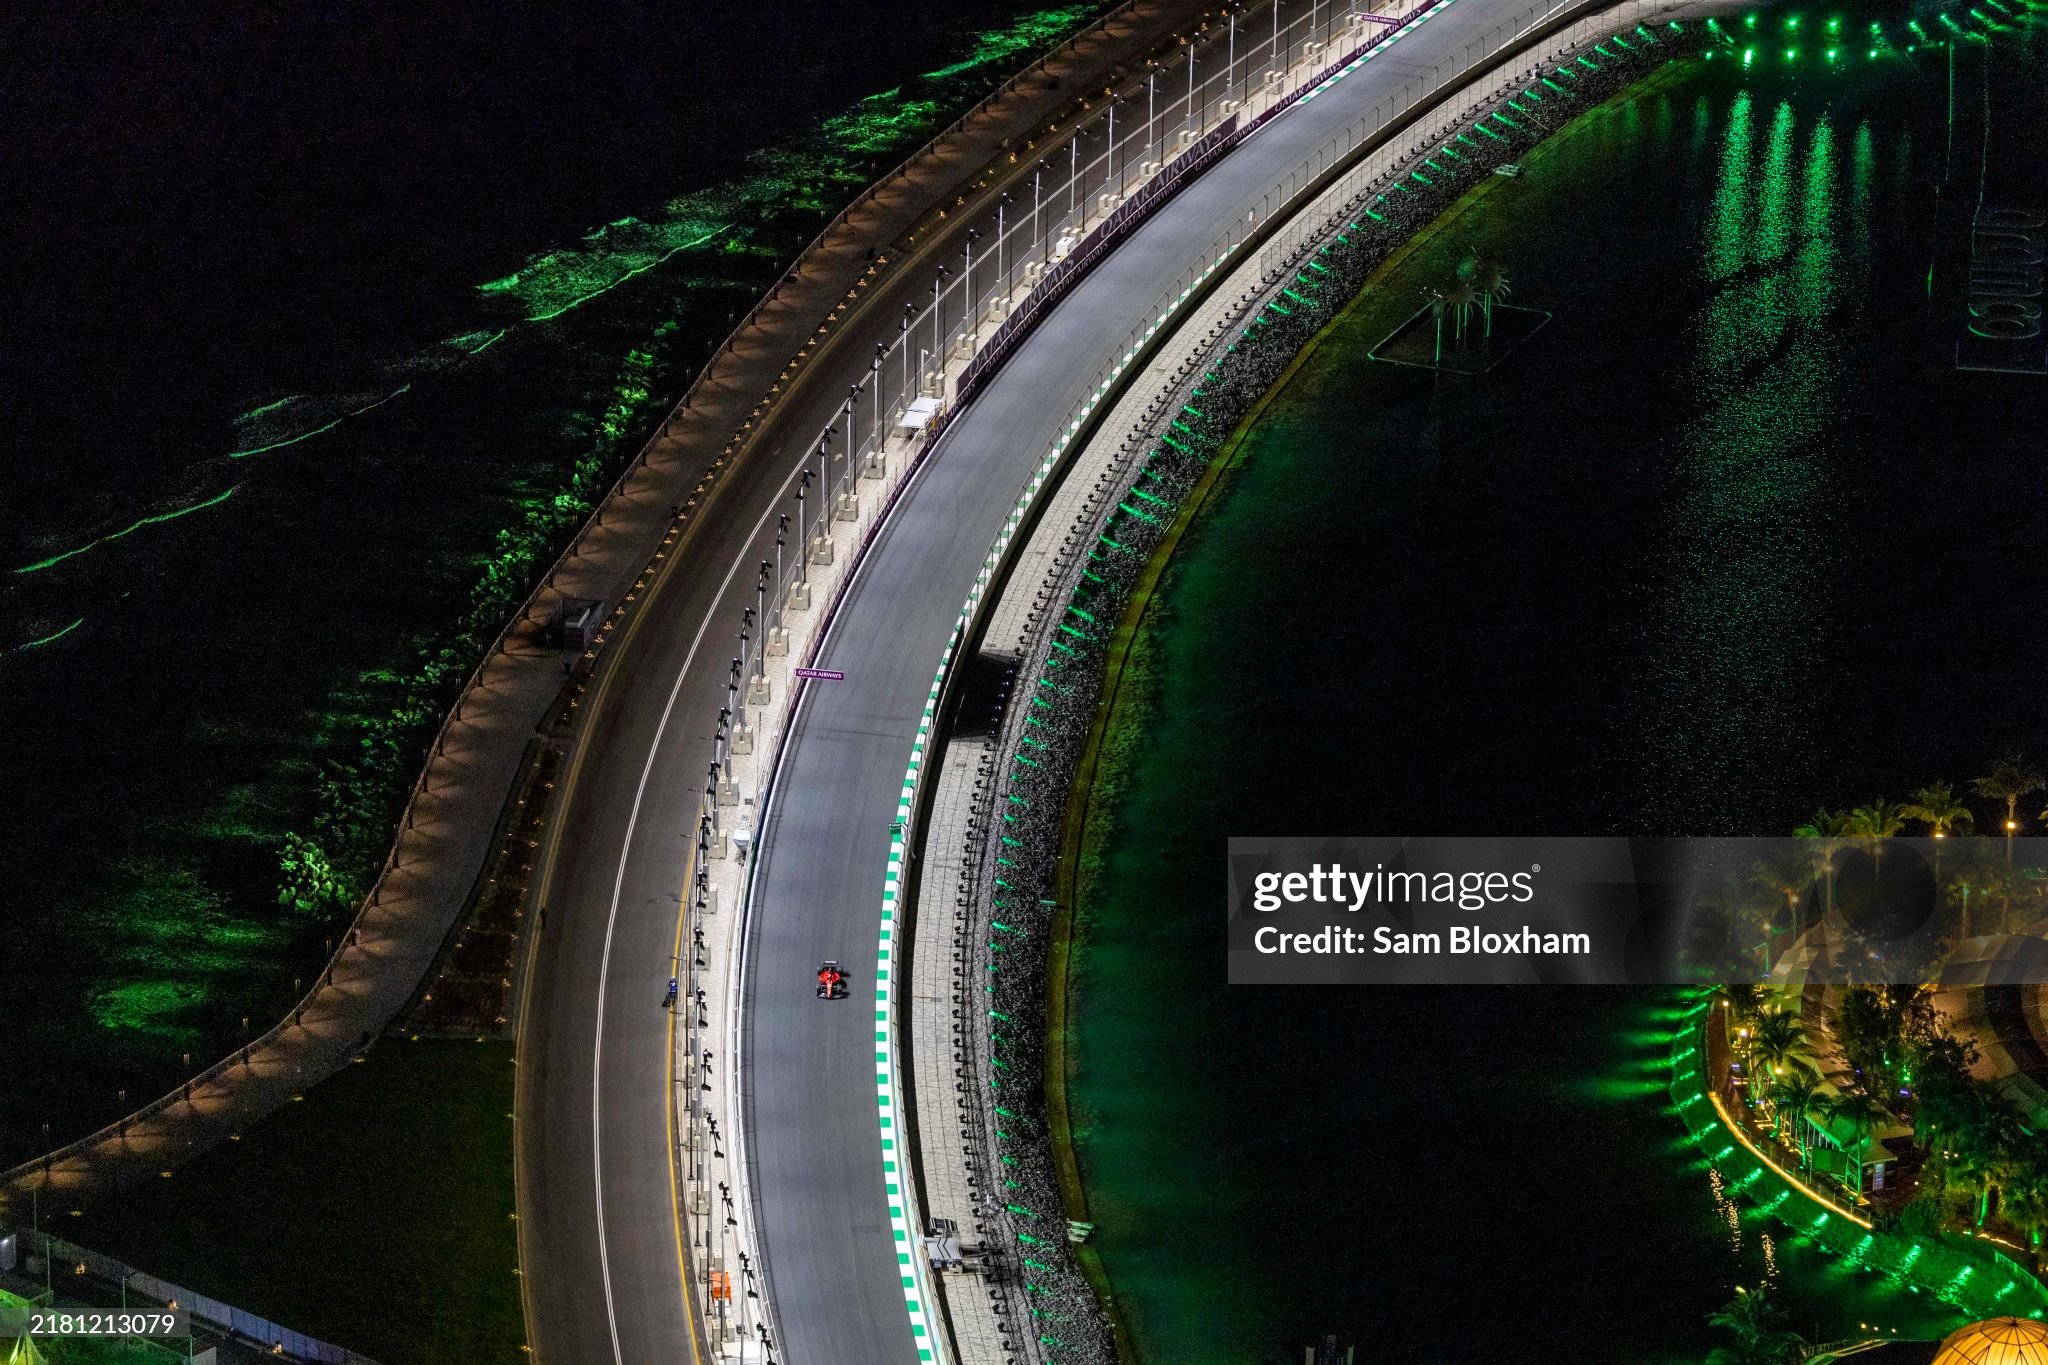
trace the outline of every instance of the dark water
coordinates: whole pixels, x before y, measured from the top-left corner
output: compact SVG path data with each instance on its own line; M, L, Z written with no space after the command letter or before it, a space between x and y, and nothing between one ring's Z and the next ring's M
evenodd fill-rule
M1742 1285L1768 1281L1806 1335L1937 1335L1953 1325L1942 1306L1853 1274L1732 1209L1685 1154L1663 1090L1671 1000L1654 992L1225 989L1221 845L1229 834L1781 834L1810 810L1967 778L2004 743L2043 750L2047 653L2026 607L2048 586L2037 530L2048 489L2037 437L2048 379L1956 377L1945 364L1929 278L1943 170L1945 67L1924 57L1829 73L1808 66L1709 64L1665 82L1524 162L1399 268L1331 335L1250 434L1247 457L1183 544L1143 629L1117 732L1129 748L1101 797L1117 815L1083 908L1074 1086L1080 1155L1102 1256L1144 1360L1180 1364L1289 1358L1321 1331L1345 1332L1373 1362L1698 1360L1714 1342L1704 1318ZM1471 248L1506 262L1516 303L1556 314L1524 350L1482 380L1454 380L1367 361L1366 355Z
M12 728L0 816L0 1033L12 1082L0 1087L0 1165L101 1122L176 1080L186 1051L198 1066L277 1017L367 883L441 708L519 595L742 311L834 209L1048 40L1082 23L1095 8L984 0L929 6L599 0L570 6L392 5L13 6L0 20L10 138L2 187L24 236L11 258L0 350L9 450L0 459L0 699ZM279 853L288 834L310 840L332 875L288 880Z

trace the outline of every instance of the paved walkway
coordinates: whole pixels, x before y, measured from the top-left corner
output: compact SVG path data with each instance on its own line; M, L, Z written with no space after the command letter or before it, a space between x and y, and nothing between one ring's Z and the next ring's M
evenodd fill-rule
M1010 80L904 165L865 192L822 232L776 289L742 322L480 665L443 725L373 894L302 1004L279 1025L137 1114L37 1161L0 1173L0 1203L33 1187L57 1192L151 1177L243 1130L353 1059L410 1001L464 907L529 739L548 726L565 689L565 656L543 644L543 624L562 597L598 599L612 608L605 639L692 519L710 513L719 482L739 460L763 458L750 437L771 404L790 400L771 392L792 366L810 362L803 379L816 373L875 278L870 250L908 237L939 203L964 192L1008 147L1064 112L1071 93L1155 44L1198 11L1192 0L1138 0ZM579 678L603 664L601 644L575 662ZM866 370L866 357L844 357L855 378ZM945 244L940 234L928 232L924 250Z

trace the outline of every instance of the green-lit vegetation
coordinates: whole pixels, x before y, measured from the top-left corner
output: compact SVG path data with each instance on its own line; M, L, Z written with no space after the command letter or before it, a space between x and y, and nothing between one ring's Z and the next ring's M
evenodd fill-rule
M335 707L328 747L340 751L319 776L319 803L308 832L287 834L280 853L279 902L312 915L340 914L361 898L384 852L402 785L454 690L576 526L585 521L660 404L655 395L658 361L677 325L669 320L621 360L604 407L575 423L584 445L564 484L521 497L516 521L500 531L483 559L456 630L403 672L362 679L363 692L400 696L383 709ZM824 208L825 185L840 184L845 198L867 178L870 157L908 152L933 130L944 109L965 101L967 73L1022 50L1051 42L1086 21L1096 6L1077 5L1041 12L978 42L975 59L928 75L907 95L902 87L868 98L797 144L754 154L757 172L737 182L673 200L655 222L626 217L594 230L579 247L555 250L480 289L516 300L530 322L551 319L688 250L723 240L727 250L775 255L787 248L762 237L793 197ZM505 334L468 334L453 343L472 354Z
M1006 28L988 31L978 36L973 49L967 57L924 75L926 81L940 81L1005 62L1025 52L1054 43L1089 19L1101 6L1090 4L1071 4L1026 15Z
M1928 1294L1971 1318L2002 1314L2041 1317L2048 1312L2048 1295L2023 1249L1970 1229L1932 1226L1907 1202L1852 1204L1843 1186L1815 1169L1821 1162L1798 1154L1784 1139L1795 1126L1816 1137L1823 1130L1855 1136L1879 1106L1855 1084L1837 1089L1840 1098L1813 1100L1814 1076L1795 1066L1776 1080L1774 1102L1760 1101L1742 1081L1744 1013L1776 1010L1751 988L1723 987L1717 999L1697 998L1671 1036L1669 1060L1674 1109L1711 1172L1716 1188L1784 1225L1796 1240L1810 1240L1839 1256L1846 1267L1878 1274L1917 1294ZM1775 1103L1780 1133L1766 1119ZM1809 1111L1813 1117L1802 1125L1797 1114Z
M123 1339L64 1338L43 1340L37 1347L47 1365L168 1365L186 1359L183 1342L166 1341L160 1344ZM19 1358L19 1365L27 1365L31 1358L25 1351ZM9 1356L7 1365L17 1365L17 1357Z
M94 1200L55 1227L62 1236L163 1278L392 1365L515 1362L524 1357L512 1175L512 1051L505 1043L393 1040L242 1137L151 1184ZM52 1365L95 1362L103 1357L52 1355Z
M1887 875L1895 895L1927 900L1949 917L1920 947L1883 935L1884 962L1866 962L1905 984L1830 986L1821 997L1740 983L1724 986L1705 1037L1714 1089L1726 1095L1725 1117L1742 1128L1753 1151L1836 1213L1873 1229L1935 1244L1952 1243L2040 1276L2048 1243L2048 1116L1980 1064L2002 1033L1991 991L1954 987L1948 1005L1937 1009L1935 984L1945 966L2007 951L2002 945L2048 933L2048 894L2011 839L2023 824L2019 802L2048 784L2030 762L2009 753L1969 785L2006 838L1956 839L1980 821L1950 782L1930 782L1901 804L1880 798L1842 810L1821 809L1795 829L1810 853L1768 868L1732 899L1737 920L1760 948L1749 981L1782 963L1791 910L1806 896L1832 916L1882 913ZM1887 846L1915 826L1928 837L1927 854ZM1870 949L1844 944L1837 949L1851 967ZM1961 1294L1970 1275L1957 1270L1952 1288Z
M237 492L240 485L234 485L217 494L191 504L138 518L123 528L102 535L90 541L13 569L14 574L24 574L42 571L100 546L123 538L147 527L162 524L225 502ZM47 639L33 643L48 643Z
M1708 1358L1709 1365L1785 1365L1805 1358L1809 1344L1796 1332L1784 1327L1784 1314L1772 1302L1766 1289L1751 1290L1739 1285L1733 1298L1721 1309L1710 1316L1709 1322L1728 1336L1728 1344L1716 1347Z

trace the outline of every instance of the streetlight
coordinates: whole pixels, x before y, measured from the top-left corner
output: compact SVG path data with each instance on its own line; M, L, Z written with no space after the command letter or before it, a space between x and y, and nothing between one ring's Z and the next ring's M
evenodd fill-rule
M1070 145L1070 178L1068 196L1068 216L1072 215L1076 206L1076 188L1078 177L1078 151L1079 137L1078 132Z
M1042 200L1042 176L1049 166L1045 159L1039 158L1033 179L1034 197L1033 215L1034 249L1044 240L1041 214Z
M965 297L966 321L977 344L979 310L972 279L973 245L980 235L979 230L970 228L967 232L964 250L965 262Z
M1120 100L1113 92L1109 99L1107 114L1107 150L1108 164L1105 176L1105 189L1110 177L1117 174L1116 142L1115 127L1115 113ZM1122 186L1119 178L1118 187L1120 195Z
M811 474L807 466L800 470L797 493L798 512L797 516L799 549L797 582L801 584L807 582L808 540L808 530L806 497Z
M877 444L881 441L882 427L879 376L880 366L888 351L885 344L877 343L875 357L871 363L872 413L872 424Z
M1146 135L1146 145L1147 159L1154 162L1160 161L1156 151L1156 90L1157 70L1148 71L1147 85L1148 103L1148 115Z
M1012 202L1012 197L1007 191L1000 195L998 203L998 227L999 279L1007 297L1009 289L1005 227L1007 206Z
M855 474L854 463L858 456L859 444L857 437L857 398L861 387L857 384L849 384L849 396L845 406L845 416L848 427L848 437L847 452L848 463L847 486L850 493Z
M944 278L948 271L947 265L939 264L933 286L934 301L932 309L933 341L931 352L935 357L941 355L940 340L939 306Z
M1232 9L1228 17L1228 25L1226 81L1225 94L1227 100L1235 97L1235 25L1236 10Z
M910 348L907 342L907 334L914 312L914 304L905 303L904 312L899 324L899 345L902 351L903 374L900 392L907 395L910 387L909 352Z

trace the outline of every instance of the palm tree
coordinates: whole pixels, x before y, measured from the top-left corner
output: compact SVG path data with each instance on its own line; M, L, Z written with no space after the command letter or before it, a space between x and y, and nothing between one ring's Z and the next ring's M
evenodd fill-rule
M1460 345L1464 343L1472 309L1480 304L1481 296L1473 280L1457 277L1443 294L1444 307L1453 313L1455 337Z
M1486 306L1488 335L1491 329L1491 311L1495 302L1508 296L1512 290L1507 269L1499 261L1488 258L1482 260L1475 281L1482 293Z
M1425 288L1424 292L1434 324L1435 344L1433 364L1441 366L1442 336L1446 300L1443 293L1431 288Z
M2010 861L2012 836L2016 828L2016 808L2019 798L2048 785L2042 774L2016 752L2010 750L1993 762L1989 773L1972 781L1972 788L1978 795L2005 803L2006 817L2007 856Z
M1795 827L1793 831L1794 837L1825 841L1838 838L1844 834L1850 819L1848 812L1830 811L1820 807L1808 820Z
M1825 890L1824 913L1831 913L1833 908L1836 867L1834 857L1850 819L1848 813L1819 808L1810 818L1793 829L1794 837L1811 841L1815 850L1814 862L1823 877Z
M1749 1019L1757 1009L1762 998L1762 990L1756 983L1736 980L1718 984L1714 991L1728 1006L1732 1019L1742 1021Z
M1793 1069L1777 1080L1770 1093L1774 1108L1773 1119L1773 1137L1780 1136L1783 1121L1789 1117L1793 1123L1800 1168L1805 1169L1808 1161L1807 1118L1816 1108L1823 1094L1819 1078L1805 1069Z
M1710 1365L1782 1365L1800 1359L1805 1353L1806 1343L1801 1336L1780 1326L1782 1317L1763 1289L1751 1292L1738 1285L1735 1297L1723 1308L1709 1316L1709 1324L1732 1333L1735 1342L1729 1346L1716 1346L1709 1357Z
M2003 874L2009 870L2009 865L1992 854L1966 859L1964 865L1953 872L1946 885L1944 895L1959 909L1958 939L1966 939L1972 936L1970 908L1973 899L1982 899L2003 880Z
M1504 298L1511 292L1508 274L1504 266L1491 258L1467 255L1457 268L1460 279L1470 282L1477 292L1479 303L1484 319L1484 335L1490 338L1492 330L1492 311L1497 300Z
M1864 841L1872 856L1877 875L1881 876L1882 841L1897 835L1904 826L1906 817L1902 806L1879 797L1866 806L1860 806L1850 810L1844 831Z
M1973 813L1962 802L1949 783L1943 781L1930 784L1913 793L1899 811L1907 818L1926 822L1932 836L1940 839L1952 833L1968 833L1974 825Z
M2010 933L2011 903L2014 892L2028 887L2030 883L2026 876L2008 862L2001 862L1994 857L1981 862L1973 871L1972 878L1975 896L1981 900L1997 896L2001 905L1996 933ZM1967 892L1964 904L1967 910Z
M1846 1090L1821 1103L1820 1108L1830 1123L1845 1123L1851 1128L1852 1143L1843 1150L1854 1162L1855 1178L1849 1186L1853 1194L1860 1198L1865 1156L1875 1128L1888 1114L1870 1095L1861 1090Z
M2048 1226L2048 1159L2030 1146L2015 1164L2002 1193L2001 1208L2003 1215L2016 1229L2025 1234L2038 1255L2043 1239L2043 1229Z
M1972 1115L1953 1131L1950 1141L1955 1153L1955 1164L1975 1181L1978 1206L1977 1224L1981 1227L1988 1219L1994 1191L2006 1186L2022 1164L2021 1154L2030 1152L2035 1141L2009 1103L1992 1093L1983 1094Z
M1773 1009L1759 1011L1752 1026L1750 1045L1757 1062L1775 1076L1782 1076L1789 1070L1817 1070L1813 1054L1799 1017L1789 1011Z
M1906 817L1904 807L1879 797L1868 805L1856 807L1850 811L1844 825L1844 832L1873 843L1893 837L1903 829Z

